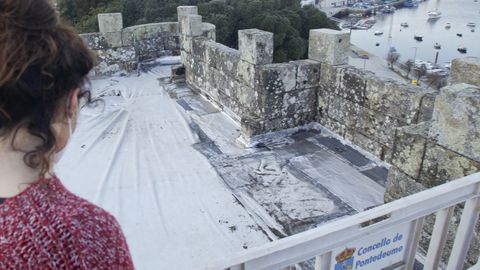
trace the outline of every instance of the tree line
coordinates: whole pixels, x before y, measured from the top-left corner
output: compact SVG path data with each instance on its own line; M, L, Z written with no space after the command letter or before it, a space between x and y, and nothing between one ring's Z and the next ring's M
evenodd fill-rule
M122 12L125 26L157 22L176 21L176 7L182 5L197 5L199 9L199 14L203 16L203 21L215 24L217 28L217 41L230 47L236 48L238 43L237 31L243 29L256 28L274 33L274 62L281 62L306 58L308 45L309 29L325 28L338 29L336 23L331 20L322 12L312 5L302 7L299 0L169 0L58 0L58 8L63 19L72 25L80 32L98 32L97 13Z

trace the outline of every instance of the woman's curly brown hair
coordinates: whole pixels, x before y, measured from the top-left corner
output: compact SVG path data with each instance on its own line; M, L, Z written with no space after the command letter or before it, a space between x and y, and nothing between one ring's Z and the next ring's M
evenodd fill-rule
M88 73L93 67L94 61L90 51L79 36L70 28L60 23L56 11L48 0L0 0L0 136L13 134L12 147L16 135L19 129L24 128L32 135L39 138L42 142L36 149L25 154L24 161L30 168L39 168L43 176L50 167L49 161L56 144L55 136L51 126L54 118L72 91L83 86L86 82ZM89 96L87 90L81 90L81 96Z

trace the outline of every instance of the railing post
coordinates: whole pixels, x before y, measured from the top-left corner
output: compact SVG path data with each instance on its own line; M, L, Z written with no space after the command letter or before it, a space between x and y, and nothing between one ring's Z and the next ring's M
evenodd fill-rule
M474 229L478 219L479 205L479 198L474 198L467 200L461 217L461 221L459 225L450 257L447 268L447 270L451 270L462 269L467 252L470 246L470 243L473 235Z
M415 263L415 258L417 251L417 247L419 240L423 227L424 217L421 217L411 222L411 228L407 244L407 248L405 253L406 259L405 258L406 265L405 269L413 269L414 261Z
M316 257L315 260L315 270L323 270L328 269L330 268L331 260L331 256L332 252L328 252L324 254Z
M436 213L436 218L434 228L432 234L431 240L429 245L428 250L427 256L424 265L424 269L437 269L440 261L443 249L445 245L449 225L455 206L450 207L441 210Z

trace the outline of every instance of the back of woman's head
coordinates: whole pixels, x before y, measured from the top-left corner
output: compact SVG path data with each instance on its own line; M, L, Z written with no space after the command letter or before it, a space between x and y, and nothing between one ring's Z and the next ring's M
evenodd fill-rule
M55 150L56 140L51 121L66 113L65 103L70 93L83 85L89 72L93 67L93 59L89 50L81 39L74 31L60 23L56 12L48 0L0 0L0 138L12 134L13 142L17 132L21 129L25 129L31 135L39 139L41 143L34 149L25 154L24 160L29 167L40 168L43 174L48 170L50 157Z

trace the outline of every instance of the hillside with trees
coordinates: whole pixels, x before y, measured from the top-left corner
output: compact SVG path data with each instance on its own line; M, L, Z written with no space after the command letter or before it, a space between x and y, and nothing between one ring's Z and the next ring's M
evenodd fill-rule
M241 29L256 28L274 33L274 62L280 62L306 58L308 42L309 29L324 28L338 29L336 24L327 18L325 14L313 6L307 6L301 7L300 0L166 0L58 0L58 8L63 19L72 25L80 32L94 32L98 31L96 14L100 13L115 12L122 12L125 26L148 23L176 20L176 7L182 5L198 5L200 14L205 22L209 22L217 25L217 41L231 47L237 47L237 31Z

